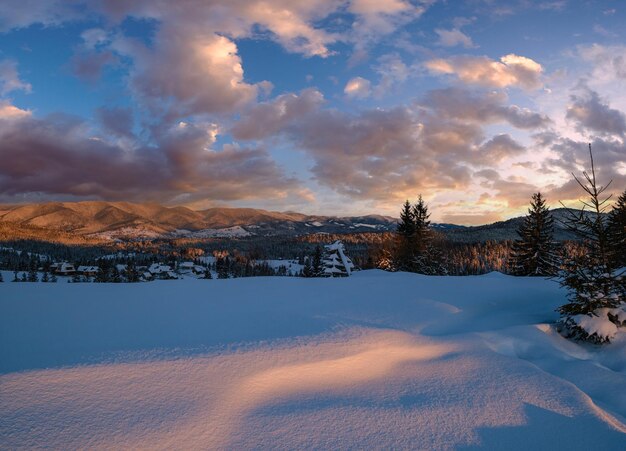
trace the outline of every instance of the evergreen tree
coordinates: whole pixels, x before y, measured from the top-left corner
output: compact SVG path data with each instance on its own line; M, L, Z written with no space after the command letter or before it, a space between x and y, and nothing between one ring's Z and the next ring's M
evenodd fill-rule
M304 260L303 268L301 274L302 277L309 278L313 276L313 268L311 264L311 259L307 257Z
M33 268L31 268L28 273L28 282L38 282L38 276L37 271Z
M130 283L134 283L139 282L140 279L139 274L136 268L134 261L130 260L127 265L125 273L125 277L126 281Z
M57 278L55 274L53 273L52 273L50 278L50 282L53 283L57 283Z
M0 274L0 283L4 282L3 277L1 271Z
M344 246L342 242L338 240L331 244L325 246L325 251L323 259L324 271L323 275L326 277L349 277L354 269L354 265L349 257L346 255Z
M402 208L400 215L400 220L397 226L396 232L397 239L395 255L395 266L400 270L407 271L411 271L413 268L415 237L415 229L414 212L408 200L406 200Z
M610 256L614 268L622 268L626 267L626 189L620 196L609 214L608 225L607 224L610 246Z
M397 226L395 255L393 268L403 271L407 271L430 275L446 274L445 268L441 261L441 252L433 245L434 235L429 218L428 208L420 194L416 204L412 207L407 200L403 206L400 216L400 221Z
M591 174L583 172L584 182L574 175L575 180L589 197L589 201L583 201L583 209L578 212L567 210L569 215L564 225L583 240L586 248L584 252L576 256L569 256L565 263L560 284L569 290L569 302L558 309L562 316L559 326L560 331L569 337L599 343L609 342L610 337L589 331L582 325L586 317L606 319L615 322L617 326L621 325L616 317L618 308L622 307L626 293L623 274L616 273L612 265L609 236L603 215L606 209L606 203L611 198L602 196L609 185L603 186L597 185L591 145L589 145L591 165ZM584 209L589 207L590 213Z
M509 266L511 274L521 276L548 276L555 275L559 268L559 262L556 253L556 244L553 238L553 218L540 192L533 194L528 213L518 231L519 239L513 243Z
M41 281L41 282L45 283L49 282L49 275L48 271L44 271Z
M324 270L322 259L322 250L319 244L315 247L315 252L313 257L312 268L312 277L319 277L323 276Z
M431 223L429 220L430 214L427 206L420 195L417 202L413 208L413 214L415 227L414 252L412 266L413 272L429 275L436 275L447 274L442 262L441 252L434 246L434 233L431 227Z
M210 268L206 268L204 274L204 279L213 279L213 277Z
M13 282L19 282L18 273L18 272L16 269L14 272L14 277L12 281Z

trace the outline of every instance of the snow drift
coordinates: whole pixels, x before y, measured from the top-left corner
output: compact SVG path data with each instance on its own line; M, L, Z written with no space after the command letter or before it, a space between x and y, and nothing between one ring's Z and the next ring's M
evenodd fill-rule
M612 344L603 349L571 342L554 333L555 308L564 302L565 294L554 282L530 278L514 278L495 273L476 277L428 277L411 274L365 271L343 279L254 278L245 279L160 281L148 284L0 284L0 442L5 448L296 449L391 449L622 449L626 438L626 340L620 331Z

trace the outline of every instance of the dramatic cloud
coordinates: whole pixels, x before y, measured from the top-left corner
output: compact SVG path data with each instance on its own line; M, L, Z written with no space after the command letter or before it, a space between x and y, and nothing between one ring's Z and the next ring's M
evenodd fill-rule
M609 105L602 100L597 92L587 89L583 89L582 95L571 95L572 104L567 108L567 118L574 120L582 131L588 131L602 134L622 136L626 134L626 115L620 111L609 107Z
M156 111L167 107L169 116L206 113L228 113L256 99L259 86L246 83L243 78L243 70L235 43L223 36L188 27L182 31L166 29L160 30L151 49L139 43L123 40L114 43L116 50L134 60L134 65L131 71L131 84L138 97Z
M4 60L0 60L0 95L5 95L12 91L19 90L30 92L32 88L30 84L25 82L20 79L16 61L6 59Z
M500 58L500 61L495 61L487 57L463 56L457 56L446 59L434 59L426 62L426 66L432 73L455 75L460 80L465 83L491 87L502 88L510 86L516 86L526 89L537 89L542 85L541 76L543 69L541 65L529 58L513 54L509 54Z
M429 108L435 111L438 116L447 118L463 120L482 124L505 121L520 129L533 129L548 126L551 122L547 116L513 105L506 105L507 99L506 94L499 92L475 93L461 88L446 88L428 92L421 103L424 108Z
M536 136L537 145L548 148L553 152L554 158L549 158L542 162L543 171L559 171L568 174L575 174L581 178L583 169L590 173L590 162L588 142L575 140L561 136L555 133L543 133ZM624 158L626 154L626 144L623 139L607 138L597 138L591 139L595 169L599 185L606 185L612 180L610 192L618 193L622 191L626 185L626 166ZM552 186L549 192L551 198L565 201L584 198L585 194L570 175L565 183Z
M349 80L346 85L344 89L344 93L349 97L354 98L366 98L370 96L371 92L371 85L370 81L361 77L356 77Z
M134 139L135 137L133 131L134 122L133 113L130 108L110 108L102 107L96 110L96 117L102 126L103 130L109 134L123 138Z
M2 157L0 161L0 194L7 196L28 193L97 197L107 199L154 200L164 201L181 196L190 201L201 199L229 201L244 199L259 199L285 197L289 190L299 191L299 186L295 180L284 176L280 169L263 149L241 149L226 145L220 150L214 150L216 128L208 124L180 124L165 132L155 146L124 149L92 134L85 123L75 118L56 115L42 120L26 116L20 118L0 119L0 140L2 144Z
M400 201L407 197L413 197L420 191L467 189L473 182L473 172L489 167L496 167L505 160L523 155L527 149L506 133L486 138L483 126L503 121L522 129L543 128L551 122L545 116L508 104L504 93L475 94L457 87L429 92L414 109L402 107L385 110L368 110L353 114L321 108L321 94L308 89L298 96L288 95L280 96L274 101L261 104L244 114L231 132L236 139L258 139L281 135L289 140L295 148L305 151L315 161L311 171L319 183L341 194L360 200L372 199Z
M244 116L235 124L231 131L235 139L248 140L252 140L259 139L279 133L291 123L317 110L321 106L324 101L323 95L318 91L314 89L307 89L298 95L292 94L285 94L277 97L272 102L259 104L248 110Z

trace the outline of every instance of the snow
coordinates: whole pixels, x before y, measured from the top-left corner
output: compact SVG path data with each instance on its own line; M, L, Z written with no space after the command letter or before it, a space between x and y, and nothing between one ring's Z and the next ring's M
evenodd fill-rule
M613 309L603 308L597 310L595 315L576 315L572 317L572 321L584 330L590 335L596 334L598 337L612 340L618 332L618 327L608 319L608 313L611 312L617 316L621 321L624 316L621 309Z
M611 344L601 347L573 343L554 332L555 308L565 302L565 293L556 282L533 278L515 278L496 273L473 277L436 277L363 270L347 278L298 278L276 277L215 280L189 279L136 284L1 283L0 288L0 439L1 448L228 449L572 449L622 450L626 439L626 334L620 330Z

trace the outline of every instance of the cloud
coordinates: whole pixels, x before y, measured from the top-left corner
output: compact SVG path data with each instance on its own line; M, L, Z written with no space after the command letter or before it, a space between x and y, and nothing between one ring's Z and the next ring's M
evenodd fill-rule
M481 155L484 162L489 164L498 163L507 158L517 156L526 151L526 148L513 139L509 134L499 134L489 140L481 145L480 150Z
M515 127L522 129L532 129L545 127L551 124L551 120L546 116L515 105L507 105L507 95L500 92L492 92L476 94L468 90L459 88L444 88L428 92L420 103L422 107L434 110L438 116L450 119L456 119L483 124L498 122L507 122Z
M541 162L543 171L557 171L568 174L572 173L581 178L583 169L590 173L590 163L588 142L567 138L553 132L553 133L540 134L535 137L537 144L550 149L553 154L553 158L548 158ZM609 192L620 193L626 185L626 174L624 166L624 155L626 155L626 144L623 139L617 139L613 137L595 137L591 141L598 185L606 185L612 180L612 187ZM585 194L570 175L565 182L551 187L548 192L551 198L565 201L585 198Z
M285 197L290 190L301 191L297 181L286 176L264 149L242 149L229 145L214 150L216 128L209 124L182 124L165 131L154 146L140 146L130 149L121 147L99 136L86 124L77 118L61 115L38 119L25 115L20 118L0 121L0 140L3 144L0 162L0 194L7 197L31 193L112 199L165 201L181 196L190 201L202 199L228 201L244 199L271 199Z
M169 115L174 117L196 114L230 113L254 101L258 95L259 85L246 83L240 58L236 44L226 37L188 26L181 30L165 28L159 31L151 48L137 42L124 39L114 41L113 46L118 52L133 59L134 63L130 75L130 84L138 98L156 112L167 110Z
M83 17L82 2L70 0L48 0L44 1L36 0L3 0L0 4L0 32L6 32L13 29L25 28L33 24L39 23L45 26L56 26L68 21L76 20Z
M13 105L6 101L0 101L0 120L9 120L22 119L31 116L32 112L28 110L24 110L17 107Z
M592 73L592 78L604 80L609 79L616 79L621 80L626 79L626 46L621 45L611 46L605 46L598 44L582 45L577 47L574 56L580 58L584 61L588 62Z
M600 98L599 93L584 87L582 95L571 95L571 103L567 109L566 117L575 121L581 131L589 131L602 134L622 136L626 135L626 115L622 112L618 110L610 108L608 104Z
M344 89L346 96L350 98L359 98L361 99L369 97L371 94L371 85L370 81L361 77L354 77L348 81Z
M395 84L405 82L411 74L410 68L406 65L398 54L394 53L380 56L374 69L380 76L380 80L374 90L374 95L377 97L381 97L388 93L392 89Z
M513 54L509 54L500 58L500 61L494 61L487 57L463 56L456 56L446 59L435 59L425 62L426 67L433 73L455 75L461 81L468 84L475 84L488 87L502 88L512 86L517 86L529 90L536 89L542 86L541 77L543 69L540 64L529 58Z
M306 89L298 95L290 93L279 96L269 102L258 104L249 109L233 127L230 131L235 139L246 140L252 140L259 139L279 133L292 122L311 113L319 108L324 102L324 96L315 89Z
M86 81L93 83L99 80L104 69L108 66L113 66L119 64L119 59L110 51L104 50L106 51L97 51L81 52L74 55L70 62L70 66L73 73L78 77Z
M134 121L133 114L131 108L114 107L101 107L97 109L95 114L103 129L107 133L118 137L132 139L136 138L133 132Z
M474 47L474 43L473 43L471 38L465 34L458 28L454 28L450 30L440 29L435 29L435 32L438 36L438 44L442 46L449 47L454 47L460 45L466 48L470 48Z
M31 92L32 86L28 83L21 80L19 76L16 61L5 59L0 61L0 95L5 95L13 91L19 90L27 92Z

